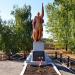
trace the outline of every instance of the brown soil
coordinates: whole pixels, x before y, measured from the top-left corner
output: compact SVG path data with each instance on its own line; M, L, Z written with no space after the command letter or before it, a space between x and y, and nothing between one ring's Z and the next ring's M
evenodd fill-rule
M54 70L52 66L48 66L40 67L36 67L28 65L26 70L24 74L25 75L58 75L55 70Z

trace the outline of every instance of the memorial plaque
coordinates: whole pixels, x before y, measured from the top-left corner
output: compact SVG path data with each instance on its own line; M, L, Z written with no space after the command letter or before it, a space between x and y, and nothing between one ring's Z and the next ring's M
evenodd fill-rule
M44 51L33 51L33 61L45 61L45 55Z

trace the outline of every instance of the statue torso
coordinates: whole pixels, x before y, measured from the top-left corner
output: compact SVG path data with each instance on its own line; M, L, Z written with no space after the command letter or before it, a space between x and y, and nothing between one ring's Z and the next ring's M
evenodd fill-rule
M42 26L43 20L41 16L37 16L36 19L36 29L42 29L43 27Z

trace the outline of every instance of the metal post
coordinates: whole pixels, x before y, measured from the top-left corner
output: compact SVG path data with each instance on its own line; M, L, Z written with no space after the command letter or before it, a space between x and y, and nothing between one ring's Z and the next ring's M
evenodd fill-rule
M60 53L60 62L62 62L62 53Z
M55 59L57 59L57 52L55 52Z
M68 55L67 62L67 67L71 66L70 65L70 57Z

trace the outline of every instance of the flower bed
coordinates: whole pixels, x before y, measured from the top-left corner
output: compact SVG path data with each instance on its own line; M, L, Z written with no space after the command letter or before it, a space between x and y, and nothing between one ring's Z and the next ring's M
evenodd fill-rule
M37 66L32 66L28 65L24 74L25 75L58 75L55 70L54 70L52 66L46 66L38 67L40 66L35 67Z

